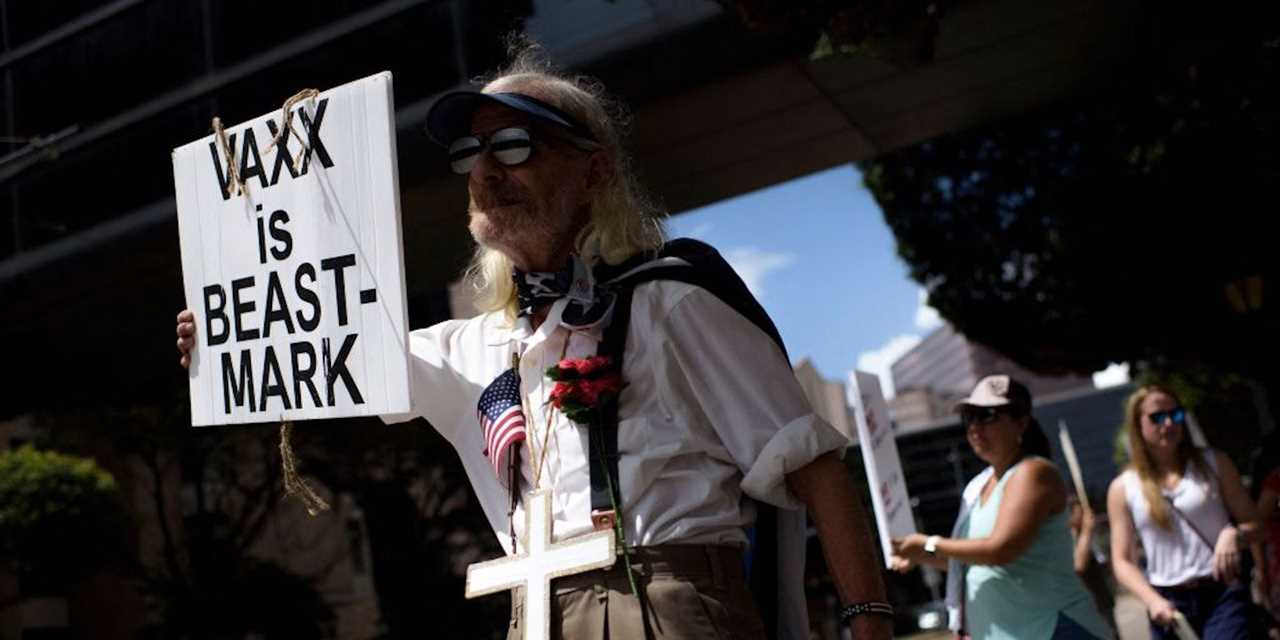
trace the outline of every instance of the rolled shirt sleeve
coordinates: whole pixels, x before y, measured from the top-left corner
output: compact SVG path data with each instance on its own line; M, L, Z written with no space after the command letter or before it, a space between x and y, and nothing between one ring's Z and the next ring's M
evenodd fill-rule
M814 414L781 349L765 332L706 290L694 288L672 308L664 323L665 349L682 382L728 454L744 475L740 488L751 497L782 508L795 509L804 506L787 488L786 475L803 467L826 452L843 449L849 443L844 435Z

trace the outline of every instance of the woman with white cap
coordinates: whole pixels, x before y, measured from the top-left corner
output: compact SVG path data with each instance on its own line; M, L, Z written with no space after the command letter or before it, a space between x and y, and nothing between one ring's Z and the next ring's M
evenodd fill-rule
M895 570L906 571L923 562L948 571L948 605L952 614L951 627L959 636L982 640L1007 638L1025 640L1108 639L1114 636L1072 567L1072 541L1066 525L1067 490L1055 466L1048 459L1049 443L1031 413L1031 396L1025 386L1006 375L992 375L981 380L970 395L957 404L969 443L977 456L990 466L972 479L964 492L961 510L950 537L914 534L895 540Z

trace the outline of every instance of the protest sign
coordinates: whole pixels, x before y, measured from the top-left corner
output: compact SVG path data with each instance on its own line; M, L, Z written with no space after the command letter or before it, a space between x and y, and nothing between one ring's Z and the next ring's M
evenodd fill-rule
M185 298L196 317L196 342L189 371L192 420L194 426L397 413L409 411L407 325L391 73L385 72L289 103L286 116L280 110L218 131L174 150L173 161Z
M890 420L888 406L881 391L878 376L856 370L850 376L850 398L854 406L856 427L885 562L888 568L892 551L891 538L898 538L916 532L904 475Z
M1093 511L1088 497L1076 451L1065 420L1059 420L1059 435L1060 443L1078 498L1085 509Z

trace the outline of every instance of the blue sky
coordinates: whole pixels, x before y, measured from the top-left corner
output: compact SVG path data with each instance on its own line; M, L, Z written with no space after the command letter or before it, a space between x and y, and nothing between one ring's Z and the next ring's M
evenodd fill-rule
M876 203L862 183L861 174L851 165L845 165L674 216L669 223L673 237L692 236L716 246L742 275L777 324L793 360L808 357L825 377L843 380L854 367L885 374L891 361L909 348L939 322L929 308L922 306L922 289L908 277L906 265L896 256L894 239Z
M879 208L853 165L844 165L673 216L668 224L673 237L692 236L716 246L745 280L777 324L793 361L808 357L824 377L844 381L854 368L879 374L887 396L893 392L888 366L941 323L935 311L927 306L923 289L909 277L905 263L897 257L894 238ZM1114 368L1094 377L1097 384L1114 384L1127 379L1127 369Z

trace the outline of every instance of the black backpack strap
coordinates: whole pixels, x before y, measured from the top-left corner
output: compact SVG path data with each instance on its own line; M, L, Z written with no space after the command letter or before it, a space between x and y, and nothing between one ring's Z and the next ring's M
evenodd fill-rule
M690 238L681 238L667 242L658 254L645 256L645 259L634 259L609 270L622 276L615 284L628 289L651 280L671 280L685 283L707 290L763 331L778 345L789 364L786 348L776 326L741 278L714 247ZM657 266L642 268L645 263L652 263Z
M589 434L589 461L592 517L598 529L602 523L598 519L607 513L612 513L615 505L621 505L618 465L618 407L621 393L609 398L601 407L598 424L593 425ZM633 286L616 288L611 322L604 331L603 339L598 348L597 354L611 358L613 366L621 373L627 332L629 326Z
M686 238L669 241L660 252L636 257L620 265L606 269L596 281L606 283L616 296L611 319L598 350L598 355L607 355L621 372L631 313L632 294L636 285L655 280L678 281L705 289L761 329L778 345L788 363L785 346L775 325L738 275L714 248L702 242ZM749 582L769 639L777 636L778 540L776 507L755 500L757 515L752 540ZM602 407L600 424L593 427L589 436L592 512L594 521L599 513L611 512L614 504L621 504L619 486L610 486L609 478L618 479L618 397Z

